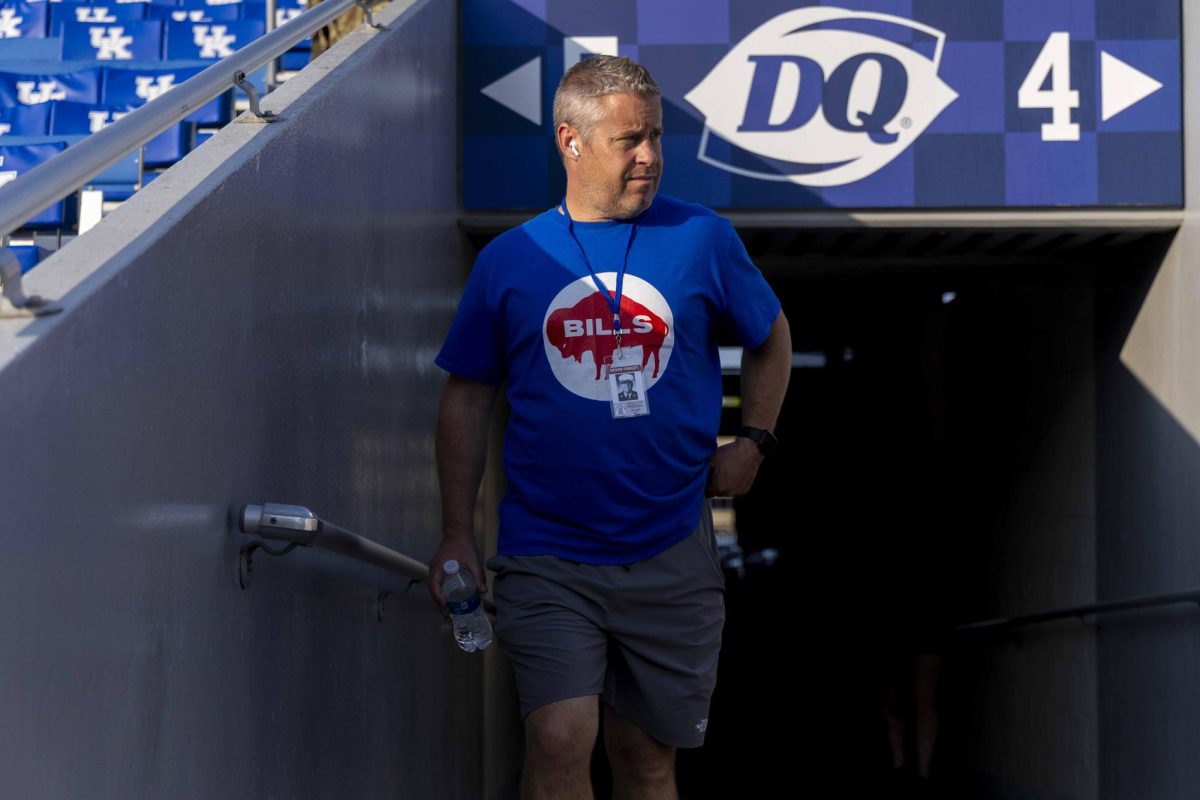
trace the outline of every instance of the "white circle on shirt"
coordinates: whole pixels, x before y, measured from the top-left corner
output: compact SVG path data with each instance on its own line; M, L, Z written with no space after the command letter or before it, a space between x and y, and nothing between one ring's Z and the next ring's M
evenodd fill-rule
M604 359L613 355L615 348L612 311L589 274L572 282L562 289L548 307L543 324L543 339L547 358L554 375L563 386L582 398L608 402L612 399L605 378ZM652 285L640 277L625 274L621 308L622 346L628 357L638 357L642 366L645 386L649 390L665 372L673 349L674 335L673 314L663 295ZM598 276L608 290L616 291L617 272L604 272Z

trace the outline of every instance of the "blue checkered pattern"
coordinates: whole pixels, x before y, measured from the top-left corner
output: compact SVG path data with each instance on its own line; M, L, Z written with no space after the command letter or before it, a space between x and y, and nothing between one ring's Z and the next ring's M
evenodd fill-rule
M1181 0L828 0L833 7L905 17L946 33L939 76L959 95L904 152L872 175L842 186L819 188L740 176L697 160L705 118L684 98L740 40L780 13L823 3L800 0L614 0L582 4L573 0L463 0L463 205L469 209L539 209L554 204L564 192L564 179L552 139L551 100L564 68L564 36L617 36L620 52L646 65L664 90L664 192L719 208L841 207L846 208L965 208L1083 206L1182 206L1183 198ZM1079 91L1080 105L1070 113L1081 132L1079 142L1042 141L1041 126L1051 121L1050 109L1019 109L1016 96L1049 34L1070 33L1071 89ZM1164 87L1107 121L1101 121L1101 52L1107 53L1162 83ZM481 93L481 89L535 58L541 58L543 123L539 126ZM926 53L921 33L894 30L891 35ZM710 149L728 145L710 140Z

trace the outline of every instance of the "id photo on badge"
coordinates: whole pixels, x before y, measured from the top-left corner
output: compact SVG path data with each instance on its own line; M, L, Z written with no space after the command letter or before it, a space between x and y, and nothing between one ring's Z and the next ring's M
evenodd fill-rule
M614 419L649 414L644 381L644 375L640 369L635 371L612 372L609 376L609 381Z

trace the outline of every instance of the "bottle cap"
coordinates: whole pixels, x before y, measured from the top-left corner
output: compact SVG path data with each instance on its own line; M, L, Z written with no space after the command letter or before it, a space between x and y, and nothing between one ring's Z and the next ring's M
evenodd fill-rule
M460 568L459 563L455 560L447 560L444 565L444 572L449 575L456 574Z

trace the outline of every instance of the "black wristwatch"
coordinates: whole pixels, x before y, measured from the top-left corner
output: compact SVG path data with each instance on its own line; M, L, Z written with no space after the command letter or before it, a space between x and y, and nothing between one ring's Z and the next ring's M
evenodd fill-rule
M764 429L745 426L742 426L737 435L753 440L764 457L770 456L774 451L778 445L778 441L774 435L769 431Z

